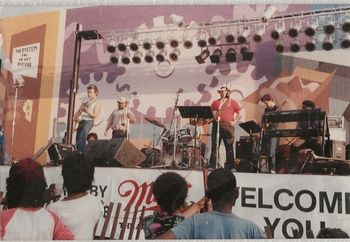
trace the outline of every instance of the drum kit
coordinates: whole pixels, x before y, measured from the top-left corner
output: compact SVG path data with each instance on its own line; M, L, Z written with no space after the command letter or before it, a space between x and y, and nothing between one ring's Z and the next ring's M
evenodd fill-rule
M174 134L174 131L166 128L165 125L158 121L147 117L145 117L145 120L154 125L163 129L158 138L158 145L156 146L161 148L159 149L155 147L154 141L152 146L140 150L145 153L146 157L145 166L153 168L164 168L168 167L187 168L200 168L202 164L201 164L204 158L201 154L201 143L199 139L194 139L191 129L185 128L177 129Z

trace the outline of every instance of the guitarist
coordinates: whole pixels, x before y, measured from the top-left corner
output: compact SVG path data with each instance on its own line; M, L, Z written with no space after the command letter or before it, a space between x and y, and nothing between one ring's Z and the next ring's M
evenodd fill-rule
M100 103L97 99L98 89L96 85L90 84L87 89L88 100L83 101L80 107L73 117L73 119L78 125L76 133L76 146L78 151L83 152L85 151L87 137L89 133L93 127L94 123L94 119L99 115L101 111L101 107Z
M234 100L229 97L230 91L226 86L222 86L218 91L220 98L213 101L211 107L215 120L212 125L212 141L211 156L209 162L209 166L216 169L216 163L218 148L218 143L220 144L222 139L225 146L226 155L226 159L225 168L231 170L234 166L234 149L233 145L234 141L234 124L238 117L240 111L240 107L237 101Z

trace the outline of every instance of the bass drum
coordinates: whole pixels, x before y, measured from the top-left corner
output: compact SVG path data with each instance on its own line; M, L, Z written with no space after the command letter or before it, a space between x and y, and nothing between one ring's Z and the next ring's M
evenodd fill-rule
M191 130L187 128L188 129L181 129L177 131L177 136L179 143L186 144L188 143L193 139Z
M182 150L180 144L177 145L175 151L176 151L175 156L175 161L174 159L175 164L173 163L174 155L173 157L174 151L174 145L172 144L165 144L164 142L163 146L163 150L162 163L164 166L170 166L179 164L182 160Z

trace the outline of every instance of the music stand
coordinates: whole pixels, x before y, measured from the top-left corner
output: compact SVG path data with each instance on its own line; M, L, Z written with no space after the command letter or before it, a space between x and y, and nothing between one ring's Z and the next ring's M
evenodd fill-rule
M251 120L252 121L248 121L244 123L239 124L240 127L250 135L250 139L252 139L252 135L253 133L257 133L261 131L261 128L260 127L255 121Z
M196 140L197 134L197 127L198 119L214 119L214 117L210 106L177 106L179 110L180 114L182 118L195 118L196 120L195 124L193 152L193 162L195 159L195 149L197 138ZM201 166L201 158L200 160L200 168Z

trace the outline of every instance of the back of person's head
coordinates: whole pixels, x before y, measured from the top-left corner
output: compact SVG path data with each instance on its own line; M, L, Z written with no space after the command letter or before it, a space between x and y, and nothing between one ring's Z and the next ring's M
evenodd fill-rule
M92 159L86 155L77 151L74 151L67 154L64 159L62 163L62 173L64 184L64 186L69 194L74 194L82 192L85 192L91 188L94 176L95 167Z
M302 109L315 109L316 106L314 102L310 100L304 100L302 103Z
M215 210L215 203L219 202L219 201L223 203L232 203L232 205L238 196L238 191L236 185L236 180L234 175L230 170L222 168L221 168L214 170L209 174L207 183L208 189L206 193L206 196L211 200L213 204Z
M89 133L87 137L87 141L94 140L98 140L98 135L96 133L90 132L92 133Z
M12 165L9 172L9 176L6 180L7 187L6 200L9 208L22 207L39 207L43 206L44 202L43 198L45 194L47 185L44 175L43 167L37 162L30 158L25 158L16 163Z
M274 97L273 99L272 95L268 94L266 94L262 96L260 100L262 101L260 102L270 101L274 101Z
M320 230L316 238L349 238L349 235L345 232L339 228L324 228Z
M174 172L166 172L159 176L158 176L153 185L153 193L157 201L157 203L164 212L172 213L179 209L185 202L188 193L188 189L186 180L180 175Z

